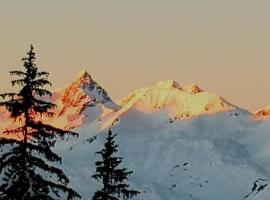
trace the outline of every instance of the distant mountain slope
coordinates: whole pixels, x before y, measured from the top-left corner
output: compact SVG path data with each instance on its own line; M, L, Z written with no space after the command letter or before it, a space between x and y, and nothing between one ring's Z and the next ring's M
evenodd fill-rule
M270 133L269 135L270 125L268 121L257 122L252 120L249 115L234 115L237 111L230 111L208 115L204 115L186 120L178 120L173 123L169 123L167 116L162 114L148 114L136 111L131 114L123 115L120 120L113 127L113 131L118 133L117 141L120 148L119 156L124 156L124 165L135 172L129 181L131 185L142 192L141 196L133 200L145 199L158 200L246 200L270 200ZM63 157L65 170L72 178L71 183L82 195L84 200L89 199L100 185L89 177L95 172L94 162L99 158L93 153L102 148L106 135L106 130L100 130L95 122L84 126L77 130L81 135L79 139L65 144L58 145L56 149Z

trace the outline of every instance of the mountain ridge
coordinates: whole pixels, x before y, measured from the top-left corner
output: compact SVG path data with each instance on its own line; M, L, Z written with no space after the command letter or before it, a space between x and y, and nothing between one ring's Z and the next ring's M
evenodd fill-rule
M214 93L205 91L201 87L194 83L188 84L181 84L174 80L170 80L158 81L152 85L135 90L130 93L119 100L114 102L105 89L98 84L86 70L81 70L75 77L71 83L63 87L53 91L52 102L58 106L54 111L55 117L51 119L41 119L46 122L51 123L62 128L69 129L75 128L81 126L82 123L86 123L97 120L107 121L106 126L114 122L123 115L134 109L140 112L151 114L152 113L165 112L172 121L177 120L186 119L202 115L222 112L226 112L238 109L248 112L244 109L235 106L227 101L222 97ZM270 113L263 110L261 112L249 113L255 117L266 116L270 115ZM7 123L7 119L8 114L2 109L2 112L0 109L0 118Z

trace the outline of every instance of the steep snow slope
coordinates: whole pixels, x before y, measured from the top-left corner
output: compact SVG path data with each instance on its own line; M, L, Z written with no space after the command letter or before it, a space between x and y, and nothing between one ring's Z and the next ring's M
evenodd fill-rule
M252 121L249 114L237 109L230 111L209 115L205 115L186 120L176 121L172 123L168 120L166 113L153 114L149 113L144 113L134 110L131 115L125 115L114 125L113 130L118 133L117 141L120 146L120 151L119 155L124 157L124 165L134 171L130 181L131 185L142 192L141 196L133 199L168 200L190 199L207 200L240 200L244 199L255 200L270 200L270 132L270 121ZM102 148L106 135L106 130L99 130L99 124L88 124L77 130L81 133L80 138L69 143L58 145L57 150L63 157L63 167L70 177L72 186L80 192L84 199L89 199L97 188L98 184L90 178L95 169L94 162L99 158L93 153Z

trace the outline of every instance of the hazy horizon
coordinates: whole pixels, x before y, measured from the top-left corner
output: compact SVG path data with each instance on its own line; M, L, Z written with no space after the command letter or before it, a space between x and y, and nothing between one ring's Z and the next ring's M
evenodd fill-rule
M180 83L196 83L205 90L219 94L233 104L253 111L270 104L270 92L268 92L270 68L270 25L270 2L265 0L258 2L247 0L221 1L207 0L203 1L191 0L172 0L164 1L160 0L112 1L88 0L68 1L60 0L56 2L52 0L42 1L30 0L26 1L12 0L0 2L0 20L1 24L0 39L0 72L0 93L10 89L8 70L20 69L21 65L20 61L32 43L37 51L37 62L40 69L51 73L50 79L53 83L53 89L71 82L80 70L85 69L106 89L111 97L116 100L136 89L150 85L159 80L173 79Z

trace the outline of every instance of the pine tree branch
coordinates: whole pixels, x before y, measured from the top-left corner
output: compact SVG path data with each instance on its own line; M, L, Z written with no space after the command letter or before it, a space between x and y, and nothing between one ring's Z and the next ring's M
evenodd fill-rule
M68 193L68 198L66 199L71 200L77 198L79 198L80 200L81 196L79 194L72 189L62 185L51 182L43 179L42 183L47 185L51 188L52 192L58 196L59 196L57 192L59 190L64 191L62 192Z
M0 139L0 147L6 145L11 145L18 144L16 145L22 144L22 142L18 140L14 139L10 139L2 137Z
M45 86L46 85L52 86L50 85L52 85L51 82L45 79L44 79L40 78L42 79L37 79L31 82L33 83L31 83L34 87L35 88L41 88Z
M25 79L17 79L19 80L15 80L11 81L12 85L13 86L17 85L22 86L26 85L27 83Z
M29 125L30 126L34 129L39 130L41 130L48 133L49 134L51 134L57 136L57 135L61 137L62 138L69 136L74 136L78 137L78 133L70 131L57 128L47 124L45 124L40 121L36 122L32 121Z
M3 131L3 134L8 135L14 135L14 134L18 135L23 133L23 131L24 127L17 127L19 128L12 129L8 129Z
M47 95L51 97L52 95L53 94L49 91L44 89L38 88L33 88L33 92L39 96L41 97L45 95Z
M57 139L58 138L54 135L53 135L50 133L45 132L41 130L36 130L31 132L32 140L32 144L38 144L38 145L43 147L44 148L49 148L54 146Z
M32 156L30 160L30 164L32 164L32 165L52 174L55 174L58 178L58 179L62 184L67 185L69 183L69 179L68 178L63 172L63 171L53 166L50 166L45 163L42 159Z
M27 73L21 71L13 70L15 71L10 71L10 75L12 76L16 75L17 76L25 76L23 77L27 76Z
M11 157L7 157L6 159L1 161L0 166L0 173L2 173L3 168L7 166L14 165L12 164L17 163L18 159L20 159L20 155L13 154Z
M60 162L60 164L62 160L60 156L59 156L55 153L49 148L45 148L41 146L32 144L31 143L28 143L24 145L31 150L35 150L38 153L44 155L46 159L52 162Z
M3 93L5 94L0 94L0 97L4 99L8 98L13 99L17 96L19 95L16 93Z
M22 109L23 105L23 102L19 99L12 99L12 100L1 102L0 101L0 106L4 106L10 113L12 118L13 117L16 118L20 116L24 111L24 109Z
M49 195L47 195L43 193L42 194L36 193L38 194L34 194L31 198L30 196L29 200L42 200L40 199L49 200L55 200L55 198L53 198Z
M43 112L45 112L49 109L55 108L56 106L56 104L45 101L39 99L33 98L33 101L37 104L35 105L36 107L40 106L46 108L48 109Z
M0 163L0 172L2 172L3 168L10 164L10 161L16 161L20 157L22 153L22 149L18 146L18 147L13 148L11 152L4 153L0 158L1 162ZM18 162L14 162L16 163Z
M49 74L50 73L46 72L41 71L43 72L38 72L37 75L38 78L44 76L46 77L46 80L48 78Z

